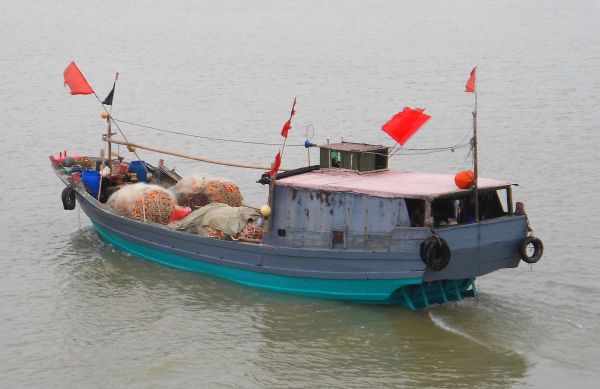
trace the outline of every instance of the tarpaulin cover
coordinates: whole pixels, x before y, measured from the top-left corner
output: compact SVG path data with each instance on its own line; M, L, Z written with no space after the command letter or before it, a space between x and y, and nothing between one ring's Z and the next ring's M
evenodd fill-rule
M226 204L220 203L213 203L197 209L180 221L170 223L168 227L175 230L192 230L200 226L209 226L224 232L226 235L235 235L241 232L246 226L250 219L257 220L260 216L258 210L248 207L232 207Z

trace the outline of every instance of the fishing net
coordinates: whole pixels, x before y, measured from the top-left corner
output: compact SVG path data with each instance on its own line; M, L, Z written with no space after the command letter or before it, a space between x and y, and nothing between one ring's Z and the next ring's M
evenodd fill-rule
M139 220L163 224L168 224L171 220L176 202L175 196L165 189L159 186L142 183L137 183L123 187L112 195L106 203L117 214Z
M197 233L206 236L213 238L224 240L258 240L262 239L262 228L259 227L256 221L251 221L246 224L244 229L239 233L234 235L229 235L222 231L216 228L209 226L202 226L202 228L198 228Z
M223 203L235 207L241 206L243 198L238 186L231 182L222 179L203 177L195 177L186 177L170 188L175 194L179 204L183 206L188 206L194 209L213 203Z
M261 227L259 227L257 221L251 221L246 224L244 229L238 234L237 239L247 240L248 239L253 239L258 240L262 239L263 235L263 231Z

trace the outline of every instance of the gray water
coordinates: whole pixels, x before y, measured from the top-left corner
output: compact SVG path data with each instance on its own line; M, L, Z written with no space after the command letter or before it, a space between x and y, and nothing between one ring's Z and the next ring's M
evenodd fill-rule
M2 127L0 213L0 387L283 387L508 387L597 387L600 376L600 261L597 235L599 178L598 137L600 118L600 2L594 0L320 1L44 1L0 2L0 93ZM294 97L299 99L289 144L303 144L309 124L315 127L314 142L349 140L390 145L394 143L378 128L405 105L423 107L433 117L406 147L425 148L458 144L469 134L473 96L462 92L472 66L478 65L480 175L515 181L515 200L524 201L536 234L545 241L545 255L540 264L497 272L479 279L480 298L414 312L394 307L366 306L262 292L210 277L178 271L125 255L100 240L83 213L63 211L59 197L62 187L49 168L47 156L65 149L72 153L98 155L105 126L93 96L69 96L62 86L62 71L74 58L101 98L108 94L116 70L120 72L113 115L126 120L198 135L276 143ZM218 159L269 165L278 148L211 141L123 126L130 140ZM208 174L237 181L249 203L260 205L266 200L265 188L254 183L260 172L219 167L166 157L183 174ZM451 152L393 157L392 167L451 174L470 165L464 148ZM287 146L283 166L298 166L308 163L305 149ZM140 152L142 158L155 163L160 155Z

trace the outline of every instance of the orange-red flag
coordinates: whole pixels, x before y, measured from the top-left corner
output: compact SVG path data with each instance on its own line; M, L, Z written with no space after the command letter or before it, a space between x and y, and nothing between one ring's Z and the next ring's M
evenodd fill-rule
M268 171L267 174L272 177L277 174L278 171L281 164L281 156L279 151L276 156L274 161L271 166L271 170Z
M424 109L420 108L413 109L406 107L400 112L395 115L386 123L382 126L382 130L389 135L401 145L404 145L409 138L428 120L431 119L429 115L423 113Z
M289 130L291 129L291 119L287 120L289 121L286 121L282 128L281 133L281 135L285 138L287 138Z
M286 122L282 128L281 133L281 135L285 138L287 138L289 130L292 128L291 123L292 117L294 116L295 112L296 99L295 97L293 104L289 119Z
M85 95L95 93L73 60L64 71L64 82L70 89L72 95L82 94Z
M470 93L475 93L476 87L476 67L474 67L470 74L470 78L468 80L466 84L466 88L465 92Z

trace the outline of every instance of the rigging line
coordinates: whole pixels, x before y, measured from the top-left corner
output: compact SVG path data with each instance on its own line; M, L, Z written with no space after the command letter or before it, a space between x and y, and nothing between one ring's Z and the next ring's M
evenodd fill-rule
M388 153L374 152L366 151L362 151L363 154L369 154L383 156L388 156L390 157L394 155L399 152L406 151L415 151L411 154L418 154L420 152L432 152L453 150L459 148L467 147L470 143L459 144L461 143L450 146L430 148L408 148L396 147L396 145L390 147ZM405 154L409 154L411 153L402 153Z
M116 121L156 131L164 132L179 135L210 140L215 141L237 143L258 145L277 146L282 146L278 143L271 143L251 141L238 140L219 138L187 133L176 131L168 130L150 126L140 124L120 119L114 118L113 121ZM304 147L304 144L288 144L287 147Z
M403 155L411 155L426 154L434 152L453 151L453 150L468 147L470 146L470 143L461 143L446 147L426 148L414 148L410 149L398 148L392 153L389 154L392 156L399 153Z
M454 150L455 149L460 149L468 147L470 147L470 145L461 145L450 149L434 150L417 152L407 153L395 153L393 156L397 155L404 156L420 155L436 153Z
M424 149L420 150L409 151L401 149L397 150L394 154L409 155L413 155L433 153L437 152L452 151L463 148L470 147L470 143L466 143L462 144L457 144L452 146L441 148Z

